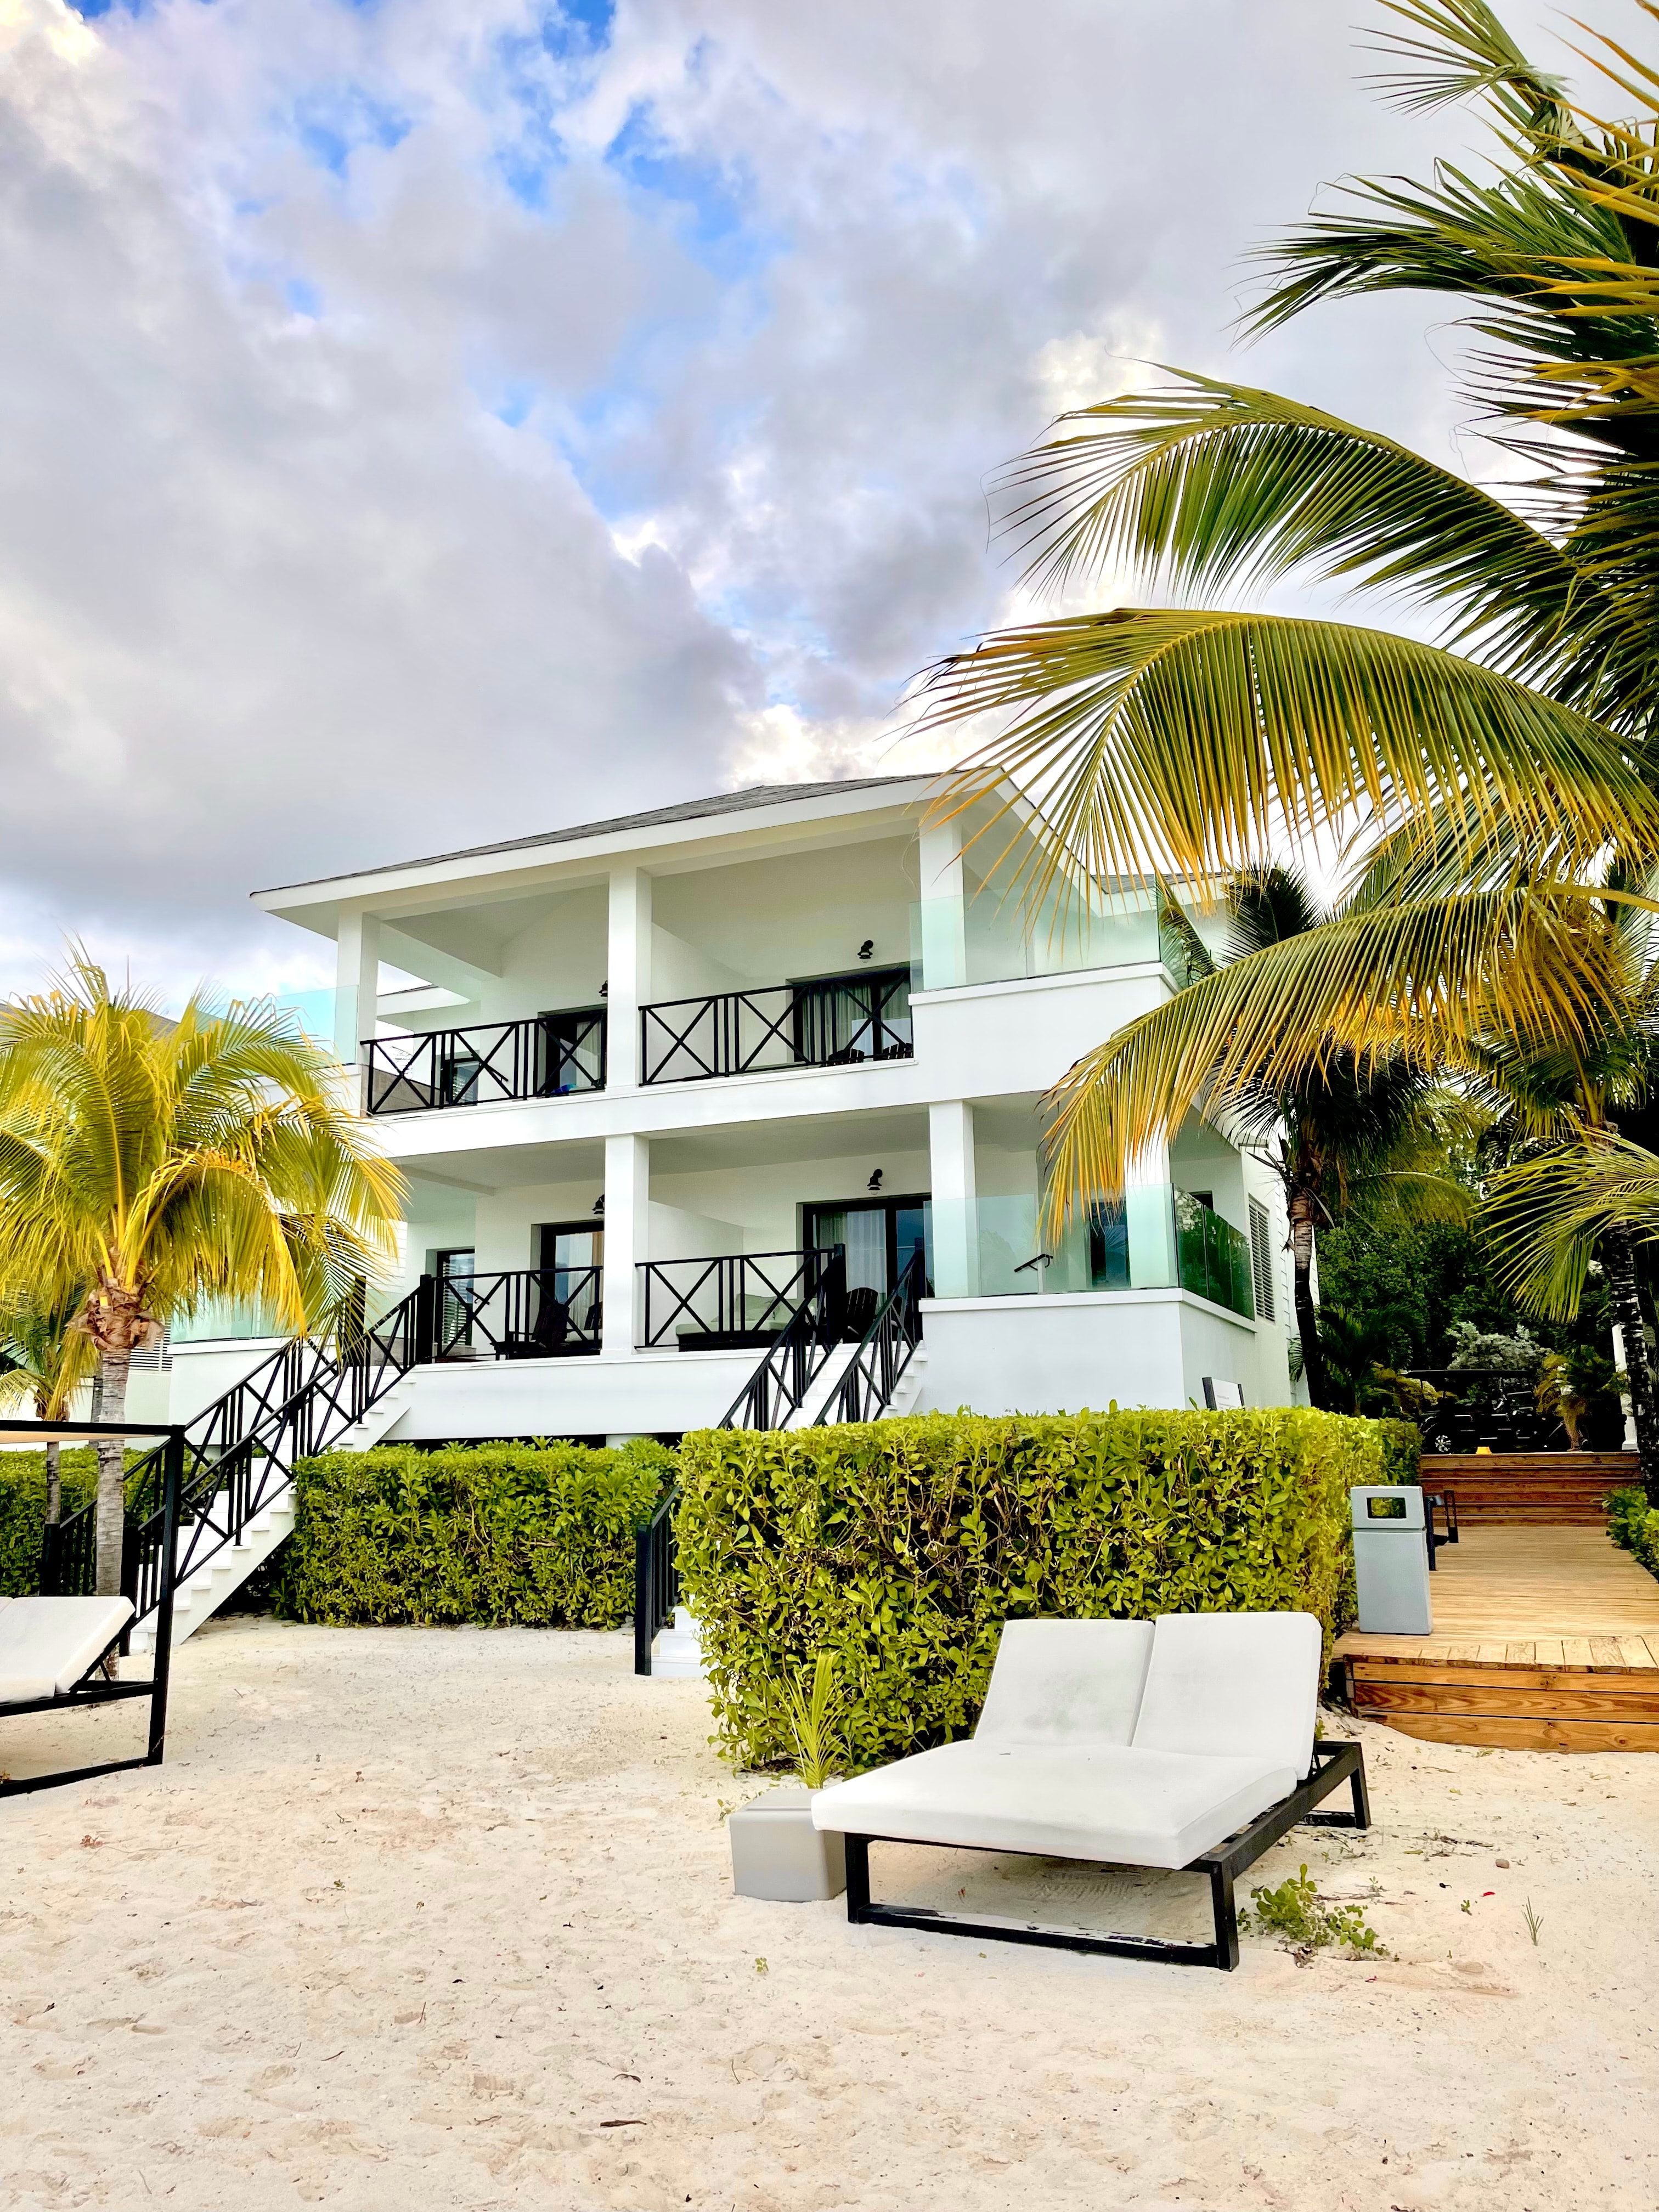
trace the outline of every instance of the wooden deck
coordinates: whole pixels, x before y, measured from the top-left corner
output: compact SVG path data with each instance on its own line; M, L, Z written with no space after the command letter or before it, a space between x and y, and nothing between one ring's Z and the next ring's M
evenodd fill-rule
M1335 1647L1357 1711L1423 1739L1486 1746L1568 1750L1659 1750L1659 1580L1613 1545L1600 1528L1466 1522L1461 1544L1442 1549L1431 1584L1435 1632L1427 1638L1374 1636L1350 1631Z

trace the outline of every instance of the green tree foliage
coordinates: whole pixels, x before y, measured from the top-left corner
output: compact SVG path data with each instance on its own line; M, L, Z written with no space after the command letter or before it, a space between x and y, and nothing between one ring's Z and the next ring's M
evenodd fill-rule
M173 1022L131 990L112 991L104 970L78 954L68 975L44 994L0 1005L0 1312L22 1305L51 1310L78 1297L73 1323L97 1349L103 1419L121 1420L132 1352L155 1341L167 1322L215 1298L264 1306L284 1327L307 1328L352 1297L359 1283L383 1270L401 1212L402 1176L380 1156L376 1133L350 1107L341 1073L267 1002L216 1012L195 999ZM122 1449L118 1440L100 1446L96 1577L100 1595L118 1588L122 1540Z

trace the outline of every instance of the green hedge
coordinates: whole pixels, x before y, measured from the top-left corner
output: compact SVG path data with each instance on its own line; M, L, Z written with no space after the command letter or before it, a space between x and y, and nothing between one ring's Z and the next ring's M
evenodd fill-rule
M808 1668L820 1648L835 1651L848 1753L859 1769L963 1735L978 1713L1003 1620L1024 1615L1146 1617L1166 1610L1308 1609L1334 1635L1354 1614L1347 1492L1352 1485L1412 1480L1418 1431L1411 1425L1281 1409L1218 1413L1140 1412L1051 1417L927 1416L794 1432L701 1431L684 1438L677 1523L682 1586L699 1621L722 1746L739 1764L761 1765L787 1754L781 1686Z
M276 1611L288 1618L324 1623L440 1623L617 1627L632 1615L635 1528L672 1478L675 1455L663 1447L644 1439L615 1450L561 1443L531 1448L501 1444L424 1451L412 1446L382 1446L364 1453L336 1452L301 1462L296 1468L296 1523L282 1553L272 1597Z
M1614 1543L1627 1550L1650 1571L1659 1577L1659 1509L1650 1505L1643 1487L1629 1486L1613 1491L1607 1498L1607 1531Z
M46 1508L46 1468L43 1451L0 1451L0 1596L29 1595L37 1592ZM89 1447L66 1447L60 1455L62 1510L65 1516L91 1501L96 1492L96 1458Z

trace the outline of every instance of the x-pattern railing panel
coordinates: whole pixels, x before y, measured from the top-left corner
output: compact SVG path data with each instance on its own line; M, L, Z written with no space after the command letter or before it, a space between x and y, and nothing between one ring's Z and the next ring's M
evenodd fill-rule
M736 1075L799 1066L906 1059L914 1052L908 1002L910 975L907 967L653 1004L641 1008L641 1081L647 1085Z
M398 1037L367 1040L368 1109L374 1115L569 1094L604 1088L605 1079L605 1017L603 1011L532 1017L504 1024L480 1024Z
M526 1358L599 1352L603 1317L601 1269L567 1267L509 1271L445 1281L434 1353L440 1360L471 1355L502 1358Z
M639 1265L643 1292L642 1347L653 1348L679 1337L694 1341L700 1336L727 1340L786 1328L803 1299L812 1293L832 1255L827 1249L647 1262Z

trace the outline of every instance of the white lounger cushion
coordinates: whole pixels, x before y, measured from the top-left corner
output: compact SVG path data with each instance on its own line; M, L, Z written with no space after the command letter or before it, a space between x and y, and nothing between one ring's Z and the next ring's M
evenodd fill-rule
M1134 1729L1153 1641L1153 1625L1144 1620L1015 1620L1005 1623L990 1682L975 1733L975 1741L1021 1745L1128 1744Z
M27 1597L17 1598L0 1609L0 1705L65 1693L73 1688L106 1650L133 1614L132 1602L125 1597Z
M1135 1747L1164 1751L1264 1759L1302 1778L1312 1766L1322 1632L1316 1617L1296 1612L1164 1615L1158 1619L1147 1677L1132 1740Z
M1297 1778L1290 1767L1259 1759L1200 1756L1117 1746L1039 1749L987 1743L976 1739L946 1745L819 1792L812 1802L816 1827L891 1838L1167 1869L1182 1868L1286 1795Z

